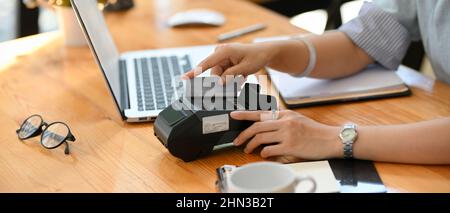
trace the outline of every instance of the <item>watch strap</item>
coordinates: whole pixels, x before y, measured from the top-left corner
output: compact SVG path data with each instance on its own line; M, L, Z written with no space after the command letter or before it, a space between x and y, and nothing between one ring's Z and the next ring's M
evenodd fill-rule
M353 144L351 143L346 142L348 143L344 143L344 148L343 146L344 154L344 159L352 159L353 157Z

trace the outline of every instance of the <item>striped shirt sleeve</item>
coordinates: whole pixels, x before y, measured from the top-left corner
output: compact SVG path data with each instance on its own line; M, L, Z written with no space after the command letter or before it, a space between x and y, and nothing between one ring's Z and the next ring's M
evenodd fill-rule
M395 16L383 10L372 3L366 2L361 9L358 17L343 25L338 29L345 33L357 46L361 48L377 62L385 67L389 69L396 70L401 63L402 60L405 55L411 41L411 40L408 30L403 25L399 23Z

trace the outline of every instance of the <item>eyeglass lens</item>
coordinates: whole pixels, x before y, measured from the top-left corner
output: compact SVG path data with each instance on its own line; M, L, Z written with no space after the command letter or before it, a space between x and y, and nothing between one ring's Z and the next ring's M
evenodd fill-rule
M36 115L36 116L29 117L22 125L18 133L19 138L25 138L29 137L39 129L42 122L42 121L41 117Z
M52 148L57 146L63 142L66 137L69 133L69 130L67 126L61 123L54 123L46 128L44 132L41 134L43 134L41 140L42 145L48 148Z

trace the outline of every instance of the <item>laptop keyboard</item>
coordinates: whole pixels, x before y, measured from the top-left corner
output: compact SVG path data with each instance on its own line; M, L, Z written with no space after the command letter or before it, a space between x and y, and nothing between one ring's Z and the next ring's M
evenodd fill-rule
M182 57L174 56L168 56L144 58L137 58L133 60L135 71L136 87L138 106L138 111L159 110L163 109L174 101L176 97L178 97L182 94L177 94L177 87L182 85L174 85L174 79L179 76L192 69L191 62L189 56L186 55Z

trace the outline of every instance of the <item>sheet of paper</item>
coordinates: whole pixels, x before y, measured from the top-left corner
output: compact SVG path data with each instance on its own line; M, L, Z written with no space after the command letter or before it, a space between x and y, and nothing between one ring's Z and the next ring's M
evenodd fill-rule
M301 176L310 176L316 180L317 184L317 193L336 193L340 191L340 186L335 177L328 162L329 161L317 161L313 162L303 162L290 164L286 164L291 167ZM298 186L297 191L307 191L310 185L305 183Z
M417 71L405 66L402 65L398 68L397 73L398 75L408 86L415 87L422 89L426 91L431 92L433 89L435 82L435 80L424 75Z

